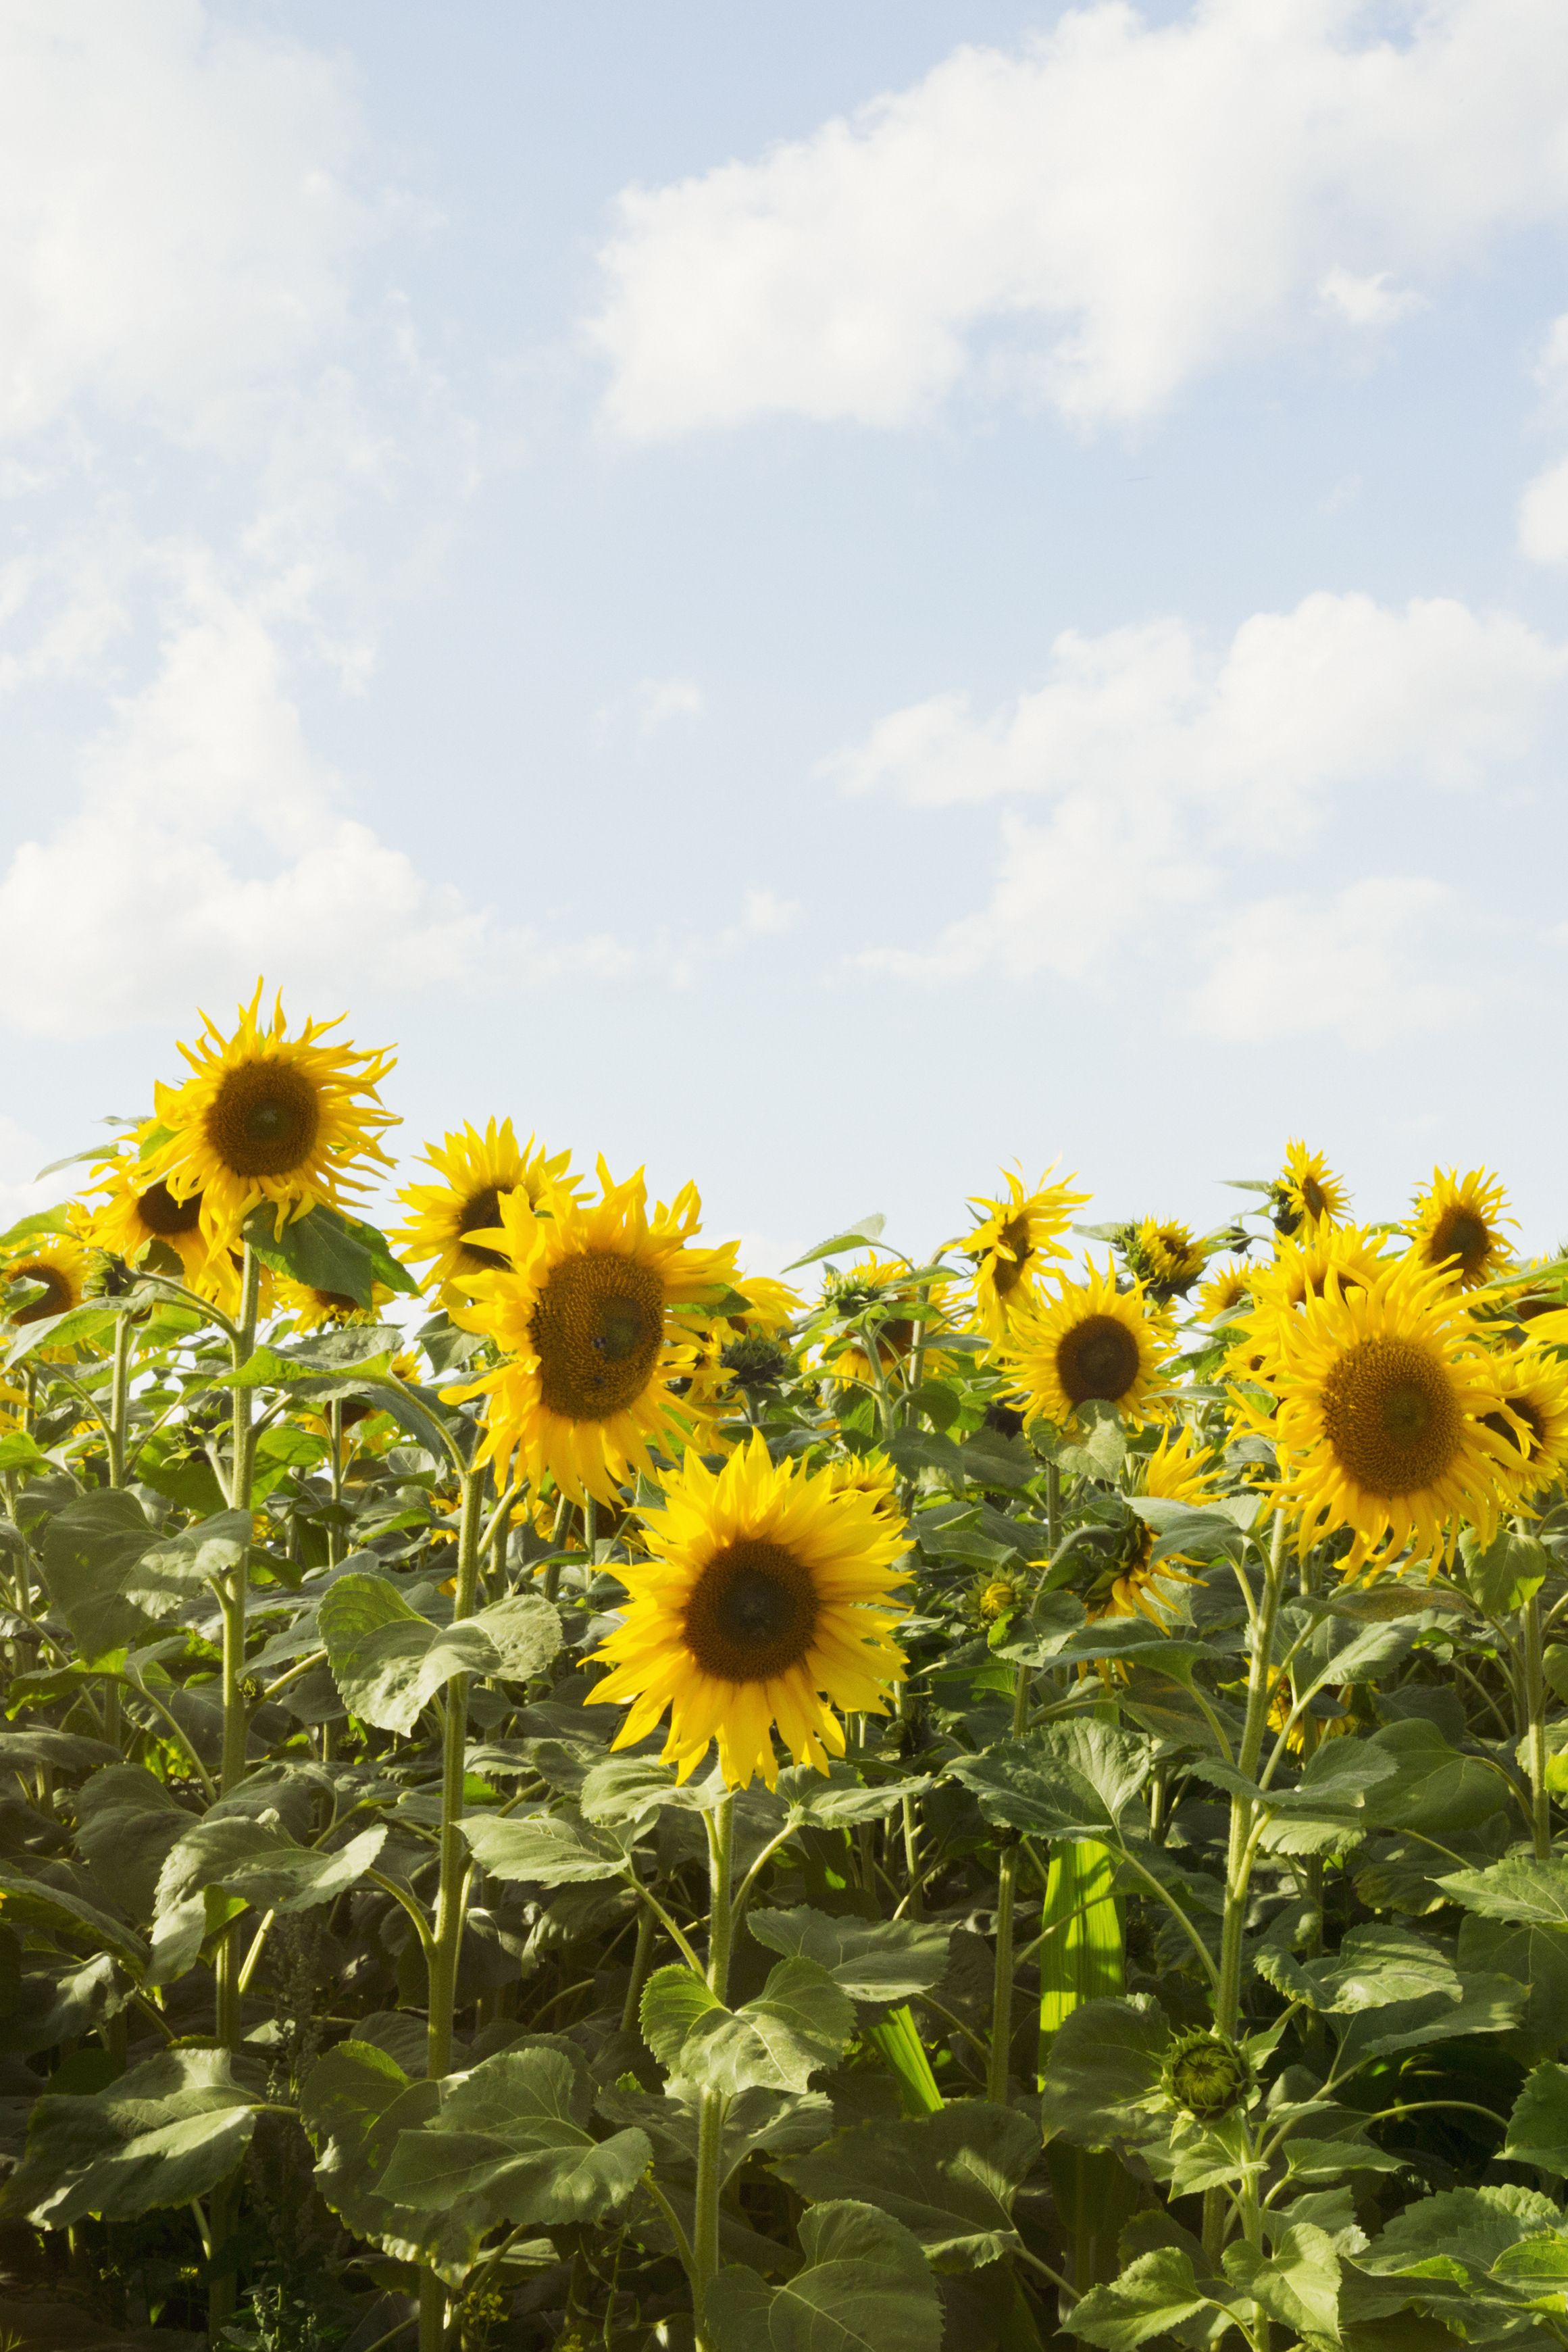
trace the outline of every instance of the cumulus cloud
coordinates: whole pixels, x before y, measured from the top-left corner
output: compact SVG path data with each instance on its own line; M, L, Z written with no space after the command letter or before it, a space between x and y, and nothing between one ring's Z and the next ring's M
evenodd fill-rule
M361 137L345 63L298 43L219 22L195 0L12 0L0 15L0 435L33 433L85 399L98 412L149 419L183 437L230 434L262 388L283 384L343 317L350 265L374 225L350 181Z
M1208 938L1209 971L1186 1007L1192 1027L1233 1044L1260 1043L1327 1032L1364 1047L1378 1047L1412 1034L1470 1025L1478 1013L1478 995L1472 982L1454 979L1451 954L1458 902L1455 891L1426 877L1369 877L1317 898L1305 894L1263 898L1218 925Z
M917 418L998 357L1076 420L1133 418L1157 408L1202 371L1301 331L1316 308L1354 332L1385 325L1420 299L1419 284L1473 258L1490 237L1568 211L1568 16L1556 0L1414 0L1390 9L1364 0L1201 0L1176 22L1156 26L1122 0L1092 0L1015 54L963 47L916 84L770 151L665 187L625 190L603 255L604 299L588 331L612 371L603 414L617 433L642 440L780 413L894 427Z
M1346 883L1326 909L1273 890L1282 857L1310 860L1314 835L1338 809L1341 870L1353 793L1458 793L1531 753L1560 717L1568 683L1568 646L1553 646L1511 615L1478 614L1452 600L1423 600L1392 611L1364 596L1317 593L1288 613L1254 615L1214 652L1179 621L1165 620L1094 637L1069 632L1052 648L1045 682L991 716L976 717L964 695L946 694L890 714L826 767L851 792L882 791L919 807L1001 803L998 872L988 904L948 923L928 950L873 949L862 962L914 980L939 980L998 967L1017 979L1045 973L1098 982L1129 942L1183 940L1184 950L1213 971L1194 1002L1193 1020L1231 1034L1244 1006L1288 1003L1290 1026L1343 1026L1358 1000L1373 1006L1356 1034L1393 1018L1397 980L1443 901L1443 886L1421 877ZM1437 1020L1457 997L1435 980L1408 995L1398 1019ZM1288 978L1293 961L1316 975L1299 1003Z

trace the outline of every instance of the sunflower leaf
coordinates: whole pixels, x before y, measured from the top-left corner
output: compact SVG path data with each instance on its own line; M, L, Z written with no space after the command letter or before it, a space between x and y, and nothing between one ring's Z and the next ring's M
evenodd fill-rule
M870 1213L847 1228L817 1244L781 1270L784 1274L849 1250L875 1244L880 1238L885 1224L885 1216L880 1213Z
M207 2192L232 2171L248 2146L254 2126L253 2099L232 2081L228 2053L211 2050L171 2050L136 2067L97 2095L45 2095L37 2102L29 2120L26 2154L0 2197L0 2211L60 2229L91 2213L108 2221L130 2221L156 2208L183 2205Z
M318 2158L313 2179L325 2202L355 2233L370 2239L398 2261L427 2261L448 2284L459 2284L477 2256L481 2232L476 2218L459 2206L434 2212L414 2210L381 2193L378 2184L402 2134L425 2123L439 2106L439 2085L409 2077L391 2054L370 2042L351 2038L325 2053L304 2078L299 2097L300 2118Z
M725 2266L710 2283L706 2302L706 2319L717 2352L939 2352L944 2318L934 2279L917 2241L897 2221L867 2203L846 2200L817 2205L802 2218L800 2232L805 2264L777 2288L740 2263Z
M810 2200L819 2202L855 2192L908 2227L937 2269L960 2270L989 2263L1016 2250L1019 2242L1012 2219L1012 2201L1039 2154L1039 2134L1030 2116L981 2099L954 2100L934 2115L864 2123L838 2135L807 2155L784 2158L772 2168L787 2183Z
M502 1881L553 1885L583 1883L612 1877L629 1869L630 1842L613 1827L589 1824L573 1808L507 1816L478 1814L463 1817L459 1825L480 1867Z
M854 2004L825 1969L809 1958L784 1958L771 1970L761 1993L735 2011L724 2006L693 1970L672 1966L654 1972L643 1991L641 2017L644 2040L677 2082L733 2094L753 2087L804 2093L814 2073L839 2062L855 2030Z
M268 1202L257 1206L245 1220L242 1234L258 1258L272 1270L312 1288L349 1299L363 1310L371 1306L377 1269L374 1253L342 1217L319 1202L305 1213L286 1223L278 1232L275 1209Z
M852 1916L833 1916L803 1905L790 1908L751 1910L747 1922L753 1939L785 1956L807 1958L825 1969L834 1982L857 2003L879 2006L900 2002L937 1984L947 1965L952 1928L912 1921L866 1921Z

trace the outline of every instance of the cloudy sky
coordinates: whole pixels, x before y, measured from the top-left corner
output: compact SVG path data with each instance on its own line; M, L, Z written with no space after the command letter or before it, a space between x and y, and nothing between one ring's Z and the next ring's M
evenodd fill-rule
M224 1018L263 971L296 1013L349 1010L363 1042L398 1041L404 1143L495 1112L668 1190L688 1177L764 1265L874 1206L912 1246L949 1234L1001 1161L1081 1169L1102 1213L1219 1219L1298 1132L1329 1150L1367 1215L1394 1215L1435 1161L1500 1168L1531 1244L1568 1234L1561 1034L1568 952L1563 761L1568 674L1568 21L1562 0L1205 0L1194 6L972 0L731 1L0 0L0 1018L5 1031L0 1206L30 1205L33 1170L145 1106L200 1004Z

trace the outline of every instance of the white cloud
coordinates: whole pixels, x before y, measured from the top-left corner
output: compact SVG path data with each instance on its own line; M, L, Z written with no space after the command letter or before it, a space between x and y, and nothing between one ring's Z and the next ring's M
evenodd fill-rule
M1568 206L1568 14L1558 0L1415 0L1390 8L1358 0L1200 0L1177 22L1155 26L1121 0L1091 0L1014 55L961 47L918 83L797 141L666 187L625 190L603 255L605 299L588 332L612 369L604 416L620 435L644 439L779 413L889 426L917 419L987 363L987 347L1025 351L1024 372L1071 418L1131 418L1155 409L1202 371L1305 330L1316 300L1355 327L1383 322L1418 297L1390 283L1464 265L1498 232L1560 216Z
M1229 1043L1261 1043L1320 1033L1335 1033L1347 1043L1374 1049L1410 1034L1469 1025L1479 1012L1479 991L1453 978L1451 950L1458 908L1454 891L1427 877L1375 877L1360 880L1321 900L1303 895L1266 897L1221 924L1210 937L1211 969L1188 1003L1192 1027ZM1434 974L1440 956L1445 976Z
M1520 503L1518 531L1521 551L1531 561L1545 565L1559 565L1568 562L1568 459L1560 460L1539 475L1527 486Z
M374 224L348 181L361 138L345 63L280 37L240 31L193 0L10 0L0 15L0 434L32 433L82 400L107 413L143 416L183 436L228 436L262 388L281 386L343 318L348 267Z
M1423 929L1443 900L1442 885L1421 877L1343 882L1345 856L1361 856L1355 817L1394 792L1455 794L1527 758L1558 722L1568 685L1568 646L1552 646L1510 614L1481 615L1451 600L1425 600L1391 611L1363 596L1318 593L1288 613L1254 614L1215 653L1176 619L1055 643L1045 684L988 718L975 718L964 695L946 695L888 715L862 743L826 764L851 791L882 790L925 808L1002 803L998 877L986 906L948 923L927 950L873 949L860 962L908 979L936 981L998 967L1015 979L1043 973L1096 984L1180 940L1185 958L1215 964L1193 1017L1223 1029L1247 1003L1279 1005L1287 1027L1337 1027L1352 1002L1362 1003L1361 1033L1434 1021L1475 992L1407 975ZM1310 862L1316 835L1333 813L1337 896L1323 909L1277 891L1281 861ZM1312 989L1297 993L1288 978L1293 964L1312 971ZM1449 816L1444 837L1463 838Z
M688 677L674 677L661 679L643 678L636 689L639 733L646 740L674 720L696 719L704 713L705 700L701 688Z

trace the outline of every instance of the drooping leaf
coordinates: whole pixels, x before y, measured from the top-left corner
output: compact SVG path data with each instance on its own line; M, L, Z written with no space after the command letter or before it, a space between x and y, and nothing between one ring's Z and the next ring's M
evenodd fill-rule
M1553 2061L1538 2064L1525 2083L1515 2102L1510 2117L1507 2139L1500 2153L1506 2159L1535 2165L1556 2174L1568 2174L1568 2067Z
M1207 2309L1214 2299L1195 2276L1191 2257L1183 2250L1167 2245L1139 2256L1110 2284L1091 2288L1072 2307L1063 2324L1102 2352L1132 2352L1149 2339L1173 2330Z
M1081 1837L1114 1841L1120 1812L1140 1788L1149 1770L1147 1744L1095 1721L1076 1718L1000 1742L977 1757L959 1759L947 1767L950 1776L972 1790L988 1820L1051 1840Z
M1159 2128L1160 2089L1172 2032L1165 2014L1148 1996L1089 2001L1072 2011L1056 2032L1045 2067L1041 2098L1041 2120L1047 2134L1056 2133L1076 2145L1096 2147L1122 2141L1136 2145Z
M672 1967L654 1972L643 1992L642 2027L651 2048L679 2081L731 2094L753 2087L805 2092L814 2073L838 2063L854 2032L854 2006L826 1969L807 1958L780 1960L770 1972L761 1993L734 2011L722 2005L692 1971Z
M836 1984L856 2002L882 2005L904 2000L937 1984L946 1966L952 1930L916 1921L865 1921L852 1916L832 1916L804 1906L782 1910L754 1909L747 1916L749 1931L756 1941L782 1955L805 1957L824 1968Z
M325 2201L356 2234L369 2239L400 2262L429 2261L447 2283L459 2284L476 2257L481 2233L476 2218L460 2208L418 2212L380 2194L377 2185L402 2133L424 2123L437 2110L439 2084L409 2077L392 2056L367 2042L352 2039L338 2044L318 2059L300 2086L300 2118L318 2158L313 2179Z
M722 2268L708 2288L707 2317L716 2352L939 2352L944 2326L936 2284L916 2240L893 2218L857 2200L816 2205L802 2219L800 2234L805 2259L801 2268L779 2287L737 2264Z
M589 1882L618 1875L629 1867L630 1843L618 1829L589 1824L574 1808L507 1816L465 1815L459 1825L477 1862L486 1872L501 1880L554 1885Z
M110 2221L129 2221L158 2207L183 2205L206 2193L235 2168L249 2143L254 2126L253 2101L233 2082L227 2053L211 2050L172 2050L134 2068L95 2096L45 2095L31 2111L25 2160L0 2193L0 2211L60 2229L89 2214Z
M955 2270L984 2265L1014 2250L1019 2242L1012 2221L1012 2201L1038 2155L1038 2134L1026 2115L982 2100L952 2101L936 2113L923 2117L869 2122L841 2133L810 2154L779 2160L773 2168L805 2198L816 2202L846 2196L851 2189L909 2228L936 2268Z

